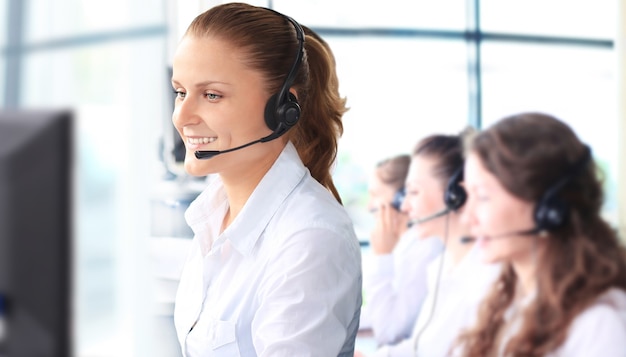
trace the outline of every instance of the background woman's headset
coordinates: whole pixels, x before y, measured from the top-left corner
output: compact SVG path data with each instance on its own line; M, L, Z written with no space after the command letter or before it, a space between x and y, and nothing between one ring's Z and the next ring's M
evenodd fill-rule
M449 180L446 189L444 193L444 201L446 208L450 211L455 211L463 206L467 199L467 192L461 184L464 178L464 166L462 165L456 170Z
M591 160L591 149L585 144L585 151L581 158L576 162L565 176L547 189L538 201L534 211L535 230L540 232L543 231L553 231L565 225L569 219L570 209L559 195L559 193L570 181L584 169Z
M391 203L391 206L398 211L400 211L401 206L406 196L406 191L405 187L400 187L395 193Z

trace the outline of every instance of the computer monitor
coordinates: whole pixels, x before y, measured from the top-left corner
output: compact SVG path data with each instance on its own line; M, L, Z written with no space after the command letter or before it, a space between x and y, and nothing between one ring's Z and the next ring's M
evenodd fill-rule
M67 357L72 355L71 330L71 311L72 281L71 277L72 247L71 209L72 127L72 112L67 110L24 110L14 111L0 110L0 293L4 301L5 337L0 343L4 349L4 356L13 357L39 356L46 357Z

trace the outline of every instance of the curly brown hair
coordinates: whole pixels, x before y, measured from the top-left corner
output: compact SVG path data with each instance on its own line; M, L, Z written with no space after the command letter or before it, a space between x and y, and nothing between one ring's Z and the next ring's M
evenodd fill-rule
M626 251L620 243L617 233L601 216L603 198L602 183L594 164L589 163L574 176L558 193L569 209L569 219L566 224L549 232L545 248L537 258L537 294L533 302L523 310L521 329L504 345L504 356L543 356L561 346L567 338L568 329L575 317L609 289L615 287L626 290ZM523 113L502 119L467 142L467 150L477 155L485 166L511 194L530 202L535 202L584 155L586 148L569 126L556 118L542 113ZM463 351L463 356L493 356L499 352L498 339L505 322L505 313L513 301L517 284L517 276L512 266L507 263L501 275L481 305L476 326L460 335L456 343Z

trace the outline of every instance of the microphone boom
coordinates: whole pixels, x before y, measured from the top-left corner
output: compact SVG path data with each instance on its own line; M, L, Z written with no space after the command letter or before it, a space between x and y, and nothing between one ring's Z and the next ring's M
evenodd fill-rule
M442 216L450 212L450 208L445 208L445 209L430 215L423 218L414 219L409 221L408 226L409 224L409 227L415 224L421 224L429 221Z
M265 138L263 138L245 144L237 147L221 151L214 150L202 151L195 151L195 157L200 160L203 160L212 158L220 154L226 153L242 149L251 145L258 143L263 142Z
M537 234L542 235L543 232L537 228L527 230L511 232L492 236L491 236L486 240L505 238L509 237L522 236L528 236ZM461 237L460 241L465 244L474 242L478 240L476 237L467 236L465 237Z

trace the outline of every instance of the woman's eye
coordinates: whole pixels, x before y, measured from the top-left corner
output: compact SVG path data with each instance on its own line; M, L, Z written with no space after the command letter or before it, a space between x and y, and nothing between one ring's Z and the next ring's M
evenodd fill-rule
M489 200L488 196L484 195L477 195L477 200L480 202L487 202Z
M208 99L212 101L220 99L223 96L213 93L209 93L211 92L205 94L205 95Z
M175 90L174 92L177 98L184 99L186 95L186 93L178 90Z

